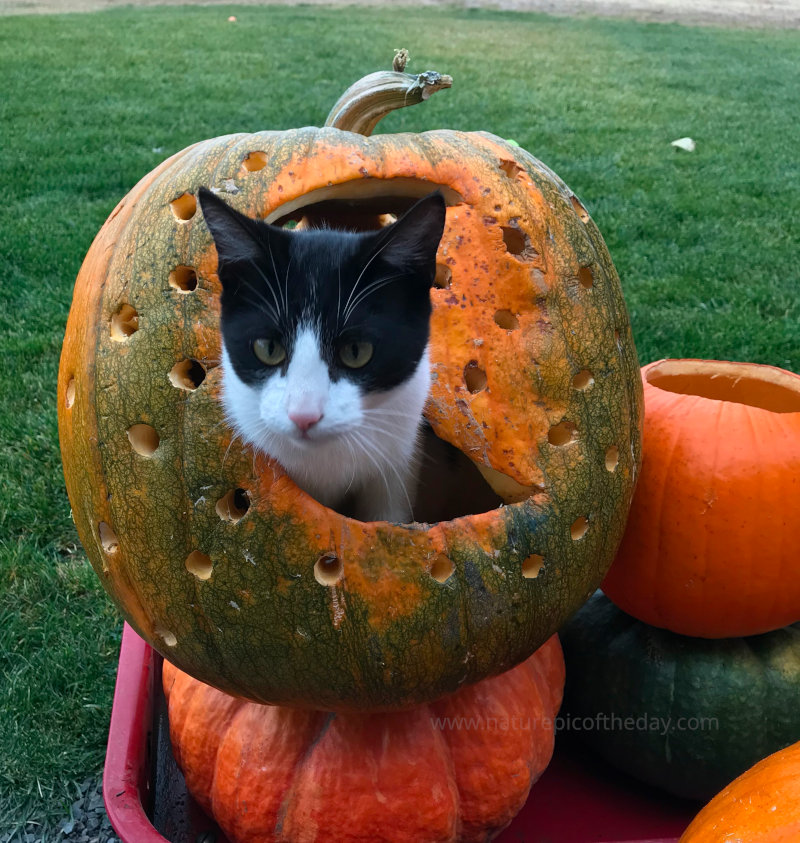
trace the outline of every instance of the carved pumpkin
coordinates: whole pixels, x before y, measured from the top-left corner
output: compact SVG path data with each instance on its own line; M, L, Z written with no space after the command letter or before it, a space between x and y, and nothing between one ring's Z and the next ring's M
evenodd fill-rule
M749 843L796 843L800 838L800 743L796 743L762 760L727 786L698 814L680 839L680 843L733 843L740 840Z
M487 679L436 703L394 713L331 713L261 705L231 697L186 675L165 662L163 682L168 701L171 741L189 790L234 843L290 843L313 840L346 843L369 840L397 843L486 841L506 826L521 808L532 785L548 765L553 751L553 725L563 690L564 666L557 638L553 637L525 662L501 676Z
M663 360L644 367L645 413L644 462L625 534L616 559L603 584L603 590L621 609L646 623L686 635L713 638L753 635L777 629L800 620L800 518L800 376L765 365L697 360Z
M364 82L335 108L337 127L231 135L198 143L165 161L125 197L99 232L78 275L64 343L59 379L59 428L67 488L80 537L102 582L134 628L181 669L221 689L258 701L340 709L394 709L427 701L518 664L544 642L597 587L621 538L639 460L641 391L636 355L618 279L600 233L575 195L532 155L487 133L447 131L365 137L382 113L420 97L425 85L407 74L380 74L379 97ZM240 212L278 222L303 216L367 225L439 187L449 204L433 301L431 355L434 383L426 414L437 435L467 455L507 505L432 524L361 523L328 510L298 489L277 464L243 449L224 425L218 397L220 381L216 253L195 199L202 185L222 191Z

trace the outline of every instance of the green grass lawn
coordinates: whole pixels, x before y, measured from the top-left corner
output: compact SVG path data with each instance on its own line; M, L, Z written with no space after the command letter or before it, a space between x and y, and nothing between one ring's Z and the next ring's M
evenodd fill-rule
M621 275L642 363L667 355L752 360L800 371L800 167L797 142L800 119L800 33L718 30L474 11L299 8L171 8L65 16L0 18L0 360L0 833L28 820L30 830L55 840L51 824L68 813L76 783L101 769L121 625L78 546L62 481L56 429L55 388L59 352L75 274L93 236L122 195L161 159L198 139L232 132L320 124L343 88L366 72L388 66L394 47L409 46L414 71L431 67L454 75L455 86L423 105L389 116L380 130L483 129L516 140L559 173L592 211ZM687 134L698 142L695 153L676 152L668 143Z

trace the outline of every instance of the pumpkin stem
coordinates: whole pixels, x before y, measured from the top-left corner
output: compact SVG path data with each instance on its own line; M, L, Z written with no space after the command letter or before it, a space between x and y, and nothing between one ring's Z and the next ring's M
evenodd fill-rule
M391 111L424 101L439 90L452 87L452 77L430 70L416 75L404 72L408 57L408 50L396 50L392 71L382 71L370 74L357 81L347 89L330 111L324 125L368 136L372 133L378 122Z
M404 72L410 57L409 51L404 48L395 50L395 53L392 65L393 71L400 72Z

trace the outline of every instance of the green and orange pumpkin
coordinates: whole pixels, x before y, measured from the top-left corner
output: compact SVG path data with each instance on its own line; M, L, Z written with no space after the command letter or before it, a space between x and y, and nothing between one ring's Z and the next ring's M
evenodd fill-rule
M230 135L195 144L162 163L125 196L98 234L78 275L63 348L58 386L59 426L65 476L75 522L96 573L133 627L179 668L223 690L258 701L330 709L395 709L422 703L519 664L547 639L599 585L622 536L640 457L641 380L620 284L600 233L581 203L559 178L526 151L485 132L440 131L367 137L380 114L425 93L425 83L406 74L394 74L375 100L366 84L335 108L334 126ZM244 450L224 425L218 397L220 382L216 251L195 199L201 185L220 191L238 211L277 223L309 215L367 225L439 187L448 205L433 301L431 356L434 382L426 414L436 434L467 455L505 505L437 523L390 524L356 522L325 508L297 488L277 464Z
M526 661L500 676L486 679L437 702L398 713L332 713L262 705L234 698L194 679L165 662L163 681L168 707L172 745L190 791L233 843L306 843L312 841L406 843L481 843L491 839L513 819L552 757L554 737L553 728L563 689L564 663L555 635Z

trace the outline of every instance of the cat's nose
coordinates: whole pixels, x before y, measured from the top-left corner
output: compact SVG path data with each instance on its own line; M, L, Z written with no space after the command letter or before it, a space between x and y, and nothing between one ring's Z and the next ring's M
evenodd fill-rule
M294 412L289 412L289 418L304 435L310 430L309 429L319 422L322 418L323 414L321 412L298 411Z

